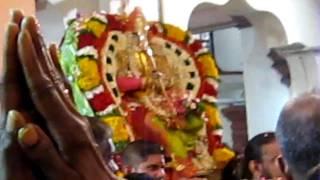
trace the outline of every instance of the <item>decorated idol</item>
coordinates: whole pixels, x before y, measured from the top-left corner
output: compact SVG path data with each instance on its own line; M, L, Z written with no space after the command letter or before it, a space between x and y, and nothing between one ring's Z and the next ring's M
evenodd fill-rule
M171 178L184 177L193 177L198 174L209 173L215 169L223 167L234 154L221 144L222 126L217 108L215 104L216 100L219 76L213 57L203 46L201 41L194 39L191 34L173 25L147 21L140 10L136 9L130 15L122 14L108 14L101 12L96 12L87 17L82 17L77 14L70 15L66 22L66 32L60 48L60 63L64 73L70 83L74 101L79 112L85 116L94 116L113 129L113 139L116 149L116 153L121 151L129 142L140 139L156 142L162 145L172 160L168 165L174 172Z

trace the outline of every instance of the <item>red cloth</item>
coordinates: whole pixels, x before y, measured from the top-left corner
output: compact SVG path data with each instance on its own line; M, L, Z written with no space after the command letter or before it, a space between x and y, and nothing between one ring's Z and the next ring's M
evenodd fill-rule
M138 90L142 88L143 86L142 78L132 77L128 77L122 76L124 77L117 77L117 83L120 91L122 92L126 92Z

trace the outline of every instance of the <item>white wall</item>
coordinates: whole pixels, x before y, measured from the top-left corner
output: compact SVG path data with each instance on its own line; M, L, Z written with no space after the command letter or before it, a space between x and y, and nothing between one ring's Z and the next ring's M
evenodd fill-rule
M254 8L271 12L279 18L285 29L288 39L288 43L301 42L309 46L315 46L320 44L319 34L320 30L320 25L319 16L320 18L319 3L320 1L316 0L247 0L248 3Z
M307 92L320 87L320 69L319 52L311 51L307 51L305 52L301 52L297 54L289 54L284 57L287 59L288 65L290 72L291 84L290 88L291 96L294 97L302 93Z
M223 75L225 76L221 76L221 82L219 85L219 93L218 98L219 102L220 102L218 106L220 110L226 108L231 105L234 104L236 105L244 103L243 100L244 100L243 93L244 89L243 76L241 75ZM223 136L223 142L227 143L231 148L233 144L232 133L231 124L232 124L230 120L227 118L221 113L220 112L220 116L222 120L223 128L223 133L222 138Z
M254 8L258 10L262 10L270 12L274 14L282 23L287 34L288 39L288 43L301 42L309 46L314 46L320 44L319 36L318 35L320 31L320 20L319 22L320 14L319 8L320 6L320 1L316 0L232 0L235 1L245 1ZM204 2L208 2L212 3L216 5L222 5L226 4L230 0L209 0L205 1L201 0L187 0L189 1L181 0L163 0L165 8L164 17L165 15L165 21L176 24L184 28L188 28L188 21L191 14L193 8L200 4Z
M218 62L228 70L244 70L243 81L244 82L247 117L248 132L249 138L261 132L274 130L275 128L279 113L283 105L287 100L289 96L289 91L280 81L280 77L275 70L271 68L272 64L271 60L267 58L268 48L286 43L285 35L280 23L273 19L272 15L267 13L254 13L247 15L249 19L253 23L253 27L241 29L233 28L219 30L214 32L215 55ZM229 91L235 94L237 93L236 89L242 88L240 86L233 90L226 89L222 91ZM226 131L227 137L230 132ZM271 23L273 27L268 27ZM223 86L224 82L222 81L221 85ZM232 97L236 99L238 97Z
M117 12L120 5L120 0L90 0L89 4L87 0L63 0L62 2L55 5L50 5L44 10L37 12L37 18L39 18L43 32L47 40L55 42L59 41L63 32L63 18L67 13L70 10L74 8L78 8L79 10L84 12L88 12L96 10L104 10L108 12L115 13ZM195 6L202 2L209 2L221 5L229 1L227 0L206 0L208 1L200 0L163 0L163 6L164 10L163 14L165 22L169 23L174 24L181 27L186 29L188 26L189 17L192 11ZM159 3L158 5L159 0L130 0L128 11L129 12L136 6L141 7L145 15L148 20L159 20Z
M130 0L127 9L127 13L130 13L135 7L139 6L142 10L145 16L148 20L150 20L154 21L159 19L159 12L158 8L159 8L158 4L158 0ZM110 7L109 12L113 13L117 13L119 9L120 3L120 1L118 0L110 0Z
M286 44L286 38L280 23L271 14L265 13L253 13L247 17L253 24L253 34L246 34L251 36L244 39L248 39L253 38L254 40L253 48L244 64L244 76L246 99L248 134L250 138L259 133L266 131L274 131L278 118L280 112L283 106L289 97L289 91L287 87L280 82L280 76L272 67L272 61L267 56L269 48Z
M98 0L99 4L99 10L109 12L110 10L110 2L105 0Z
M187 29L190 16L193 10L197 5L202 3L205 2L209 3L213 3L217 5L222 5L228 2L230 0L163 0L164 8L165 9L164 14L164 21L168 23L174 24L183 28Z
M239 70L243 66L244 73L243 77L244 81L247 117L248 134L250 138L259 133L266 131L271 131L275 129L277 119L282 107L289 97L289 90L280 81L280 76L272 67L272 61L267 56L270 47L283 45L287 43L285 32L280 22L271 13L255 12L251 12L246 14L247 19L252 23L252 27L238 30L234 28L230 29L220 30L215 33L215 53L218 61L222 61L225 65L232 64L232 59L236 62L232 65L238 65Z
M247 41L244 39L242 39L242 31L237 28L234 27L232 28L225 29L214 31L214 44L215 54L214 54L217 61L218 66L223 70L226 71L243 71L243 64L245 53L244 55L244 50L247 46L243 47L243 41ZM248 44L250 43L245 43Z
M50 42L58 43L62 37L64 30L63 19L71 9L77 8L82 14L86 14L94 11L101 10L106 11L112 13L117 13L120 6L120 0L109 0L111 1L103 0L64 0L60 3L52 5L48 4L48 6L43 10L37 11L36 15L41 25L41 29L47 42L52 43ZM150 20L158 20L159 15L158 10L158 0L130 0L130 2L127 10L130 12L137 6L141 7L146 17Z
M227 118L221 113L220 112L220 117L222 121L223 127L222 142L226 143L229 147L232 147L233 145L232 131L231 124L232 124L230 120L227 119L229 118ZM227 106L219 106L219 110L221 111L222 109L226 107Z
M297 42L301 42L307 45L312 46L319 45L320 41L318 37L320 31L319 10L319 1L315 0L246 0L249 4L254 8L271 12L279 18L287 34L288 39L288 43ZM62 28L62 19L67 12L67 10L73 7L77 7L83 10L88 11L99 9L110 10L115 11L114 6L109 7L107 1L108 0L92 0L89 4L87 0L63 0L64 7L58 6L54 7L50 7L45 11L37 13L38 18L39 18L45 33L49 40L55 41L61 36ZM189 19L192 11L197 5L203 2L208 2L217 5L225 5L229 0L169 0L163 0L164 10L164 21L170 23L175 24L183 28L187 28ZM154 20L158 18L158 0L131 0L130 5L130 9L134 6L141 6L145 13L147 18ZM30 6L30 3L24 3L29 1L24 0L18 7ZM235 0L240 2L245 0ZM6 16L0 16L0 19ZM113 1L120 1L118 0L110 0Z
M91 13L91 12L99 10L99 5L100 2L96 0L90 0L90 4L88 0L65 0L60 3L52 5L50 4L43 10L37 11L36 14L41 26L41 30L45 38L48 43L59 43L63 35L64 31L63 19L71 9L77 8L78 9L80 13L84 14Z
M0 50L1 48L0 55L0 72L2 72L2 53L4 37L5 27L7 26L9 18L9 10L12 9L19 9L23 10L26 15L33 15L35 11L35 7L34 0L22 0L24 1L18 0L11 0L7 1L3 1L1 2L0 11Z

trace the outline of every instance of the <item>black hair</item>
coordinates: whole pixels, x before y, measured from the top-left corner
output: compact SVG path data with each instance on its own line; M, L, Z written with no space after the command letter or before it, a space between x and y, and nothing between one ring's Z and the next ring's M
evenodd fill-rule
M144 173L130 173L124 177L126 178L124 179L131 180L154 180L154 178L150 177L150 176Z
M107 125L102 123L98 118L94 117L88 117L89 122L92 130L92 134L93 134L96 141L103 156L104 160L108 163L111 159L112 154L114 149L113 144L110 143L110 139L112 138L112 129Z
M249 168L249 165L250 161L254 161L261 162L262 160L262 146L273 142L276 140L274 132L266 132L257 135L250 140L247 145L245 149L243 161L242 174L241 178L244 179L252 179L252 175L253 176Z
M142 162L146 160L148 157L148 156L156 154L164 154L163 149L159 144L148 141L141 140L137 140L129 144L128 145L124 150L122 154L123 156L123 160L125 164L130 166L134 167L138 165Z
M314 93L306 93L294 99L287 104L282 111L279 118L277 125L276 135L281 147L284 158L287 162L292 172L297 175L301 176L305 176L308 171L316 166L320 161L320 96Z
M237 157L234 158L230 161L229 162L224 168L221 173L221 180L240 180L239 173L240 161L241 159Z

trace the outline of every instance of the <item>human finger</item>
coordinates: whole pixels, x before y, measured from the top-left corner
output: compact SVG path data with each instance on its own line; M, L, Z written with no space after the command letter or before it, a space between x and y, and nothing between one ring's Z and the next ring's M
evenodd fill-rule
M112 174L106 166L94 140L90 127L88 124L87 119L83 118L75 109L73 106L67 105L63 98L62 99L55 85L44 71L34 49L33 43L28 31L24 30L19 35L19 54L26 78L34 101L38 110L42 115L46 121L48 128L53 136L61 151L67 159L68 162L84 176L88 178L99 179L98 177L109 177L111 180ZM94 171L90 169L96 169Z
M69 103L71 103L71 99L69 95L69 91L68 88L70 87L66 87L65 79L59 71L54 61L58 61L58 56L53 54L53 50L47 49L46 45L42 36L40 33L39 25L37 23L35 18L33 17L25 17L22 23L22 30L27 30L31 36L32 42L35 48L34 48L40 63L43 70L54 83L58 89L57 90L60 95L62 99L63 97L65 101L69 101ZM57 59L52 59L52 58L56 58ZM51 56L54 55L54 57Z
M44 117L47 121L48 129L51 125L55 131L59 131L65 128L70 128L69 125L73 121L65 121L66 117L64 111L68 112L68 108L63 106L64 104L60 97L60 96L55 87L55 86L49 77L47 73L45 73L38 59L38 57L30 35L27 30L23 30L19 36L19 41L20 45L18 49L21 61L26 77L27 82L35 104L40 112ZM63 136L65 132L62 132L62 134L55 132L57 134ZM56 119L54 124L52 121L52 118ZM72 126L71 129L77 127ZM56 107L54 108L47 108L49 107ZM61 114L64 115L61 118ZM80 122L75 124L81 124Z
M49 53L52 61L55 67L56 71L57 74L58 72L61 79L62 79L64 83L61 88L65 89L61 91L63 91L63 96L64 94L69 101L70 102L72 102L71 97L72 97L71 92L71 87L69 81L64 77L61 66L59 60L59 51L56 44L50 44L49 47Z
M79 175L70 167L68 165L58 153L49 137L36 125L32 124L28 124L19 130L18 138L20 145L27 156L34 164L40 168L48 180L52 180L61 179L69 180L80 179Z
M16 24L10 23L7 27L5 35L4 52L3 60L4 58L3 70L0 79L0 92L1 94L0 105L2 105L1 110L0 128L4 128L6 120L5 114L6 115L9 109L16 109L21 106L21 97L19 81L20 81L20 76L21 72L18 58L16 48L17 50L17 36L19 32L19 28Z
M58 51L59 51L56 45L57 44L50 44L49 47L49 51L52 61L55 66L57 70L59 70L60 73L62 73L61 67L60 65Z
M17 9L13 9L12 11L11 9L10 16L10 22L15 24L19 26L20 26L24 16L22 11Z
M21 180L21 179L30 180L34 178L30 167L30 163L26 160L19 145L17 141L17 132L19 128L23 127L26 123L24 119L20 113L16 111L12 110L8 113L6 126L4 130L0 132L0 167L0 179Z

